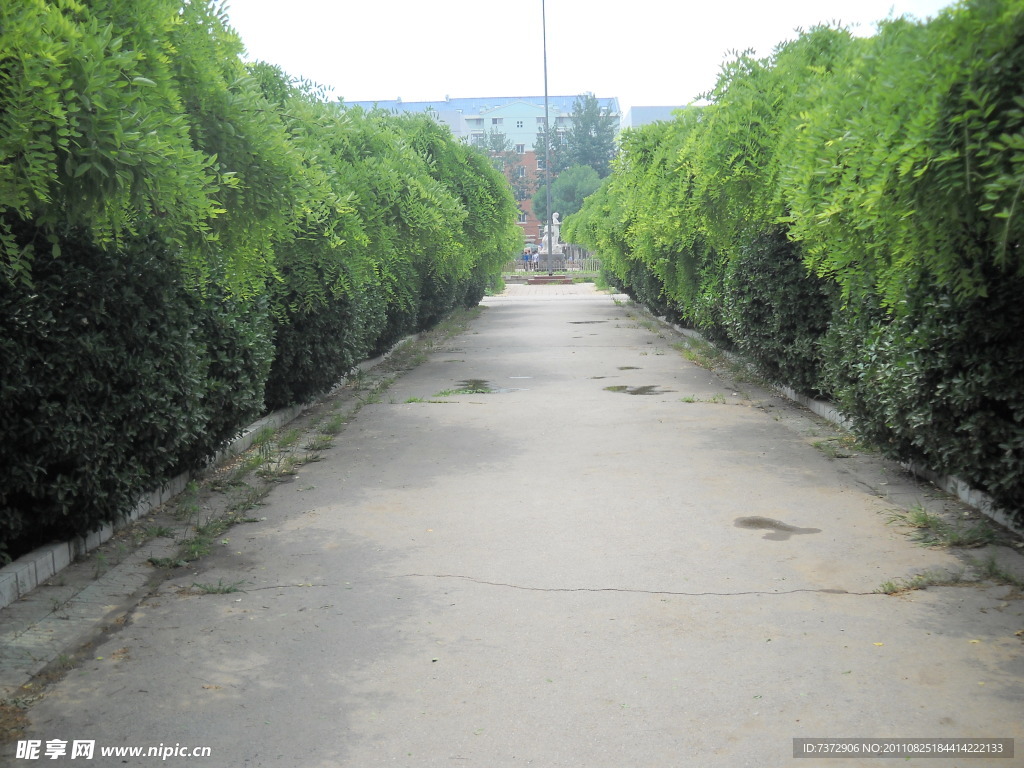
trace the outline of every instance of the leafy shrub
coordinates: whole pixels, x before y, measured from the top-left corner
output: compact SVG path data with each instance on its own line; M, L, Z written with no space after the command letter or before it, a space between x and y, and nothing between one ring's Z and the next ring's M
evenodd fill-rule
M266 405L270 409L307 402L335 385L374 349L377 337L383 330L383 307L372 298L340 297L327 299L325 303L311 308L297 308L277 319L274 338L275 352L266 387Z
M819 342L828 329L835 305L833 286L807 271L799 247L787 239L783 231L776 230L755 238L730 264L725 286L724 322L730 341L774 380L787 384L803 394L818 395L822 393Z
M60 240L61 258L38 254L32 265L33 292L18 290L8 283L0 283L0 347L6 370L0 388L0 407L6 415L1 446L4 482L0 484L0 537L7 542L85 533L124 514L143 492L155 487L178 462L182 448L200 438L207 426L203 407L205 362L197 350L193 313L171 259L160 247L140 241L131 251L105 250L84 244L72 234ZM23 225L8 224L24 244L40 233Z
M1024 511L1024 487L1020 470L1024 463L1024 338L1020 333L1024 318L1021 301L1024 279L991 283L990 296L963 302L933 286L921 286L907 309L894 319L879 311L845 315L829 334L826 344L826 375L843 411L853 418L857 431L894 458L917 462L938 472L959 476L989 494L1010 513Z
M190 291L182 291L178 299L189 308L194 323L193 340L205 372L200 385L199 413L204 421L202 432L185 440L177 452L177 459L171 474L199 468L207 464L213 453L224 447L239 434L241 429L264 410L265 388L273 356L272 329L264 297L247 302L228 295L218 295L213 292L200 296Z

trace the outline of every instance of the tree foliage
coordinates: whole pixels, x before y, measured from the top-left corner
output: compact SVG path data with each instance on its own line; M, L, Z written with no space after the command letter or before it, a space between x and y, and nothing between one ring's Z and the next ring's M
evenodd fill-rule
M551 195L553 212L559 213L561 217L569 216L580 209L585 198L600 188L600 179L596 171L588 166L574 166L563 171L551 184ZM543 186L533 195L532 206L534 214L539 221L547 221L547 190Z
M550 149L551 157L550 170L556 175L573 166L587 166L593 168L601 179L607 177L611 169L611 162L616 152L615 139L617 128L617 118L604 108L593 94L588 93L575 97L570 126L564 133L555 131L552 135ZM540 133L534 147L538 158L545 157L545 135Z

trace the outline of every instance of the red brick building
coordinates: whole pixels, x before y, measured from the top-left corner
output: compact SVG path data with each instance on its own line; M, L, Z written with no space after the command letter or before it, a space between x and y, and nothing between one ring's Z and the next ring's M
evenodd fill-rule
M534 215L532 208L532 199L535 192L543 186L544 182L543 170L538 165L536 153L531 148L516 156L521 160L510 168L506 168L506 174L520 209L519 224L523 231L526 244L534 244L539 243L543 224Z

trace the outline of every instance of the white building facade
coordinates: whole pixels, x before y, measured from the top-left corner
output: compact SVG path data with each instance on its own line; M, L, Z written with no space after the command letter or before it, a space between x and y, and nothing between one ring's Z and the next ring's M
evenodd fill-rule
M406 102L400 99L392 100L345 102L346 106L357 106L368 110L375 107L398 113L429 113L439 122L448 125L455 137L470 142L483 141L489 132L503 133L511 146L517 149L522 146L524 152L532 150L539 134L544 133L544 96L515 97L447 98L441 101ZM578 96L548 96L549 112L553 130L564 133L571 126L573 106ZM597 99L600 107L618 121L621 116L618 98Z
M489 97L410 102L401 100L344 102L345 106L358 107L368 110L377 108L396 113L425 113L449 127L456 138L467 143L489 148L494 146L488 138L493 134L501 134L508 149L521 157L521 162L505 171L520 207L519 224L523 231L525 244L540 243L542 224L533 216L531 198L543 181L543 156L538 157L535 152L536 141L544 134L545 118L544 96L524 97ZM578 96L548 96L548 111L553 133L551 146L557 146L571 127L573 108ZM621 117L618 98L597 99L602 112L615 117L617 133Z

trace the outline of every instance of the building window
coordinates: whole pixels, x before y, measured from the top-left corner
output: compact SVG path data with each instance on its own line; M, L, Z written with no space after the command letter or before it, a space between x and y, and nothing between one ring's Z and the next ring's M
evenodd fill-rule
M518 222L521 223L526 223L527 219L527 214L524 212L520 212L518 218Z
M525 154L525 144L516 144L515 147L515 152L518 154Z
M517 129L522 129L524 126L524 121L522 120L517 120L516 125Z
M494 125L501 125L504 119L500 118L492 118L491 120L491 124Z
M538 157L537 160L537 169L540 170L544 170L545 168L545 158L543 157Z
M517 178L525 178L526 174L526 170L525 167L520 166L516 168L516 174Z

